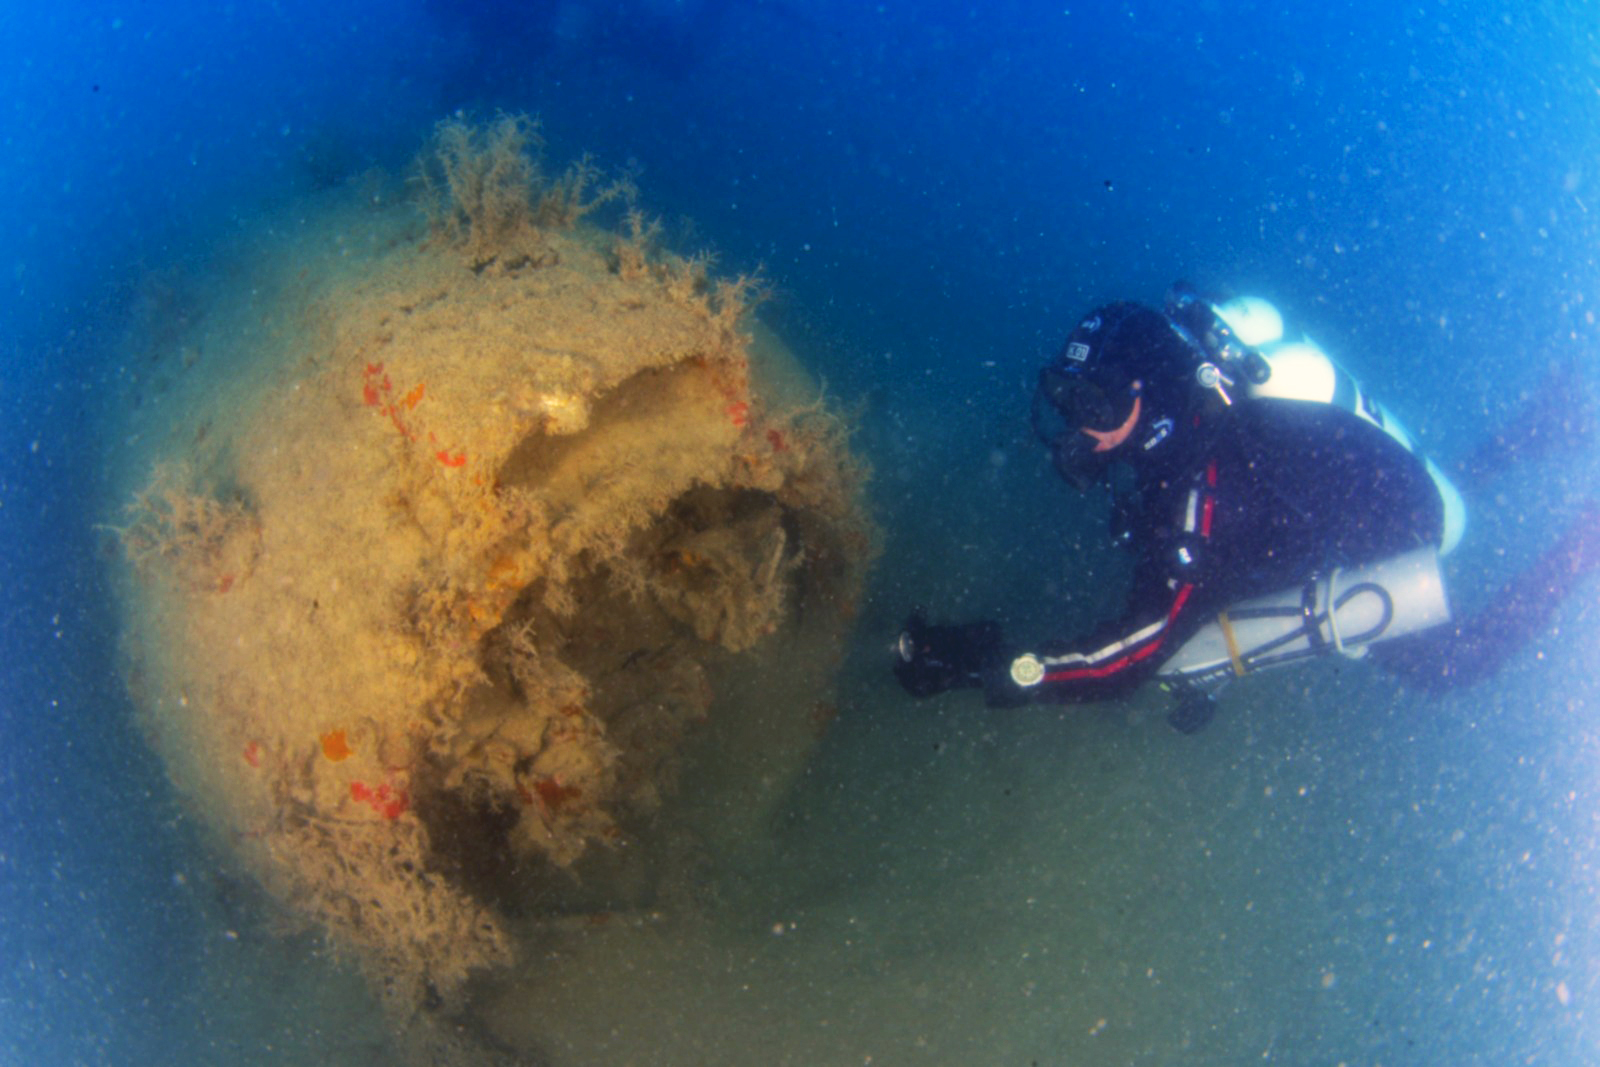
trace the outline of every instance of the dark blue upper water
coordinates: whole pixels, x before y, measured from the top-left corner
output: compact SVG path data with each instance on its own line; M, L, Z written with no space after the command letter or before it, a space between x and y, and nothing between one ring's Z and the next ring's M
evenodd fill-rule
M177 263L195 266L238 222L374 167L400 171L437 119L452 112L533 111L558 161L589 151L606 168L636 167L646 204L686 246L716 248L727 271L763 269L775 292L765 313L838 398L865 400L858 443L876 468L874 500L890 553L862 623L865 664L910 603L934 603L943 614L1030 614L1044 567L1059 576L1061 530L1091 528L1095 504L1068 499L1030 442L1026 410L1034 373L1084 309L1109 298L1156 300L1177 277L1267 295L1359 376L1445 461L1470 451L1556 365L1573 365L1592 391L1600 276L1600 10L1582 2L1120 3L847 3L842 0L576 0L523 4L439 0L93 3L0 9L0 703L0 1058L17 1063L153 1063L203 1030L207 991L172 988L184 959L207 951L182 871L193 842L128 712L107 603L106 468L119 412L145 368L124 363L117 342L148 278ZM1553 768L1501 786L1508 768L1475 763L1477 748L1419 763L1414 773L1469 793L1428 832L1445 840L1524 823L1530 844L1573 859L1531 879L1472 867L1430 889L1442 910L1470 914L1538 1012L1508 1011L1495 1041L1454 1047L1468 1058L1528 1046L1542 1063L1585 1063L1596 1053L1593 868L1594 778L1560 753L1593 752L1595 732L1573 709L1593 709L1596 630L1570 609L1514 698L1466 694L1428 714L1497 731L1482 747ZM1542 459L1476 509L1459 579L1470 603L1543 545L1595 490L1593 449ZM1360 723L1325 753L1349 783L1377 765L1361 807L1379 824L1407 770L1363 745L1427 744L1438 724L1327 696L1326 718ZM859 728L831 739L836 776L900 774L884 731ZM1457 974L1417 971L1395 984L1461 996ZM891 724L922 757L929 721L901 708ZM1405 869L1373 895L1414 893L1418 871ZM1398 1044L1385 1062L1429 1062Z

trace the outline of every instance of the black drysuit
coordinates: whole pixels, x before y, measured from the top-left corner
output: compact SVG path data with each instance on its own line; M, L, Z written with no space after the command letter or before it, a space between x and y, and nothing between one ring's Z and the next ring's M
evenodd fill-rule
M1047 642L1029 650L1046 663L1043 682L1020 687L1009 676L1012 657L1022 651L997 647L982 668L982 682L991 703L1092 701L1122 696L1156 673L1164 661L1219 612L1241 601L1291 588L1329 570L1377 562L1425 544L1442 542L1445 506L1423 461L1379 428L1341 408L1321 403L1264 398L1237 402L1161 444L1164 462L1153 455L1141 456L1128 550L1135 554L1135 578L1125 613L1081 640Z

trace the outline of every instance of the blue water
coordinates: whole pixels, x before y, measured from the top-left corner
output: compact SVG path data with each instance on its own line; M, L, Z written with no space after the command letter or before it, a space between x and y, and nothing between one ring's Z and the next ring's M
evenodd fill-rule
M849 866L792 888L798 908L854 885L876 905L957 871L1060 887L1028 829L1116 836L1138 825L1105 797L1126 797L1177 823L1185 840L1215 834L1216 891L1193 890L1183 909L1092 895L1097 936L1087 960L1115 959L1120 938L1178 943L1213 920L1244 942L1222 973L1179 969L1208 998L1228 996L1242 1017L1237 1042L1215 1016L1185 1018L1185 998L1164 990L1158 1018L1118 1020L1133 1036L1102 1062L1589 1062L1600 1059L1594 583L1585 584L1509 679L1436 702L1418 702L1356 666L1259 688L1185 751L1155 717L981 712L970 703L913 709L874 674L880 647L908 604L935 604L943 614L1039 615L1040 575L1076 623L1115 606L1105 594L1073 588L1060 546L1099 518L1052 480L1025 423L1036 365L1098 300L1158 297L1179 277L1261 293L1287 309L1447 460L1468 452L1554 364L1572 363L1595 389L1595 301L1600 298L1600 10L1584 3L1286 4L576 1L524 5L389 1L10 5L0 10L0 1063L275 1062L269 1043L248 1045L224 992L194 983L219 951L194 877L198 843L154 758L137 735L115 657L107 543L96 529L117 504L106 497L119 411L153 369L126 362L117 343L151 278L204 254L253 217L374 167L400 171L433 123L456 109L540 115L553 154L639 168L646 207L717 250L730 271L762 267L775 289L765 313L835 396L866 401L858 443L875 467L874 503L888 548L848 671L855 693L797 802L795 845ZM1596 493L1594 449L1545 458L1475 502L1472 531L1456 565L1460 600L1476 602ZM1045 1004L974 1016L968 1029L1015 1054L1049 1056ZM1107 871L1140 886L1162 878L1163 850L1131 841ZM1280 998L1268 986L1286 959L1303 956L1306 999ZM1183 767L1169 794L1132 792L1141 766ZM963 916L934 907L904 928L962 929ZM1227 798L1311 794L1320 805L1292 810ZM962 1062L911 1044L873 1062ZM1076 928L1068 908L1040 934L1061 952ZM938 807L982 828L976 835L918 814ZM753 1053L742 1062L805 1062L802 1052ZM1188 858L1170 878L1210 886ZM1250 870L1269 870L1243 912Z

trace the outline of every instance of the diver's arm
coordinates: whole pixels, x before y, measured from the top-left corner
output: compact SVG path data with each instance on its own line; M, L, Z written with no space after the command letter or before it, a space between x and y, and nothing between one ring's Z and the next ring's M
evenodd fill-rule
M1163 661L1204 623L1206 614L1197 608L1196 588L1191 583L1151 583L1135 597L1131 610L1115 622L1102 627L1086 639L1042 645L1036 649L1018 649L992 666L983 683L989 704L1006 707L1027 702L1076 703L1115 699L1129 694L1155 673Z
M1209 548L1216 502L1217 466L1213 461L1196 473L1193 484L1137 517L1128 548L1138 560L1134 589L1122 617L1081 640L1048 642L1024 649L1006 642L997 623L980 623L963 626L929 626L916 614L908 621L897 642L895 675L911 695L924 698L953 688L981 687L990 706L1013 706L1031 702L1091 702L1124 696L1156 672L1162 662L1202 625L1218 606L1216 577L1202 578L1210 569Z
M1218 477L1214 460L1196 473L1191 486L1141 511L1131 524L1128 546L1137 560L1134 587L1122 616L1082 639L1049 643L1010 652L984 680L989 704L1003 706L1031 701L1069 703L1114 699L1127 695L1154 674L1169 655L1198 630L1218 605L1219 584L1210 550Z
M959 688L983 688L988 705L1005 708L1031 702L1072 703L1105 700L1124 696L1153 674L1161 662L1205 621L1203 613L1195 608L1194 586L1157 579L1142 583L1127 614L1083 640L1045 643L1030 650L1007 644L999 624L991 621L953 625L929 625L918 613L908 619L897 640L894 673L906 691L919 699Z

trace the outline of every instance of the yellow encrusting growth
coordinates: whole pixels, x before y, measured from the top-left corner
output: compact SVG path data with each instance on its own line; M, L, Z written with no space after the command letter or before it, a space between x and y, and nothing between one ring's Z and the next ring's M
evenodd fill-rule
M126 603L131 685L175 780L269 888L361 961L400 1012L456 992L471 969L501 965L515 952L504 907L547 890L591 850L646 837L686 776L745 798L741 818L771 803L803 759L875 542L860 501L862 478L840 419L780 382L801 378L773 343L752 363L747 280L712 283L705 265L657 248L657 228L631 208L620 236L580 221L601 202L633 199L626 183L605 184L587 161L553 182L540 175L533 123L508 115L485 127L443 122L415 172L430 229L377 244L359 270L295 268L295 283L262 286L279 295L255 360L271 361L270 386L215 397L216 411L185 411L208 429L165 445L121 532L134 572ZM815 683L744 706L718 699L723 676L780 652L787 672L810 670ZM684 741L698 731L720 763L687 760ZM729 746L758 733L759 756L727 758Z

